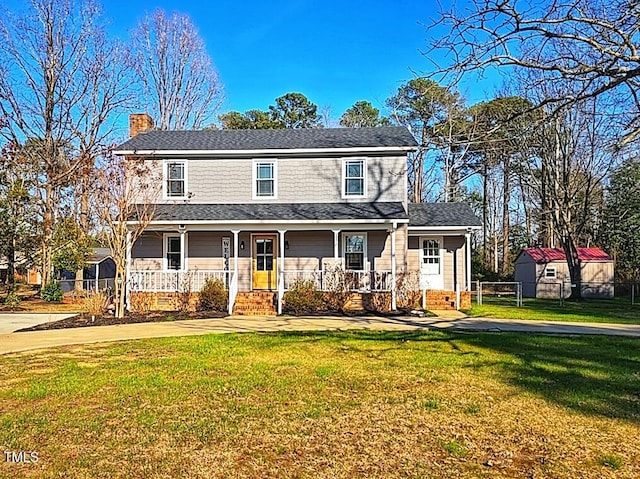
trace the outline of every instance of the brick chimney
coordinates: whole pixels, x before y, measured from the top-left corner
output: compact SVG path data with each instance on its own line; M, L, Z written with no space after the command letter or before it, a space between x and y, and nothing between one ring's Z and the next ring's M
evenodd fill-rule
M134 137L140 133L150 130L154 128L154 120L146 113L136 113L129 115L129 119L130 137Z

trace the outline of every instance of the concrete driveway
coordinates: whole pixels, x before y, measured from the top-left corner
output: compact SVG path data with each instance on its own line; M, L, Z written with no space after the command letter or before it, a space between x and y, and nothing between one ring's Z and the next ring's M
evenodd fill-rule
M74 316L78 313L0 313L0 334L4 334L11 333L20 329L26 328L49 322L56 321Z

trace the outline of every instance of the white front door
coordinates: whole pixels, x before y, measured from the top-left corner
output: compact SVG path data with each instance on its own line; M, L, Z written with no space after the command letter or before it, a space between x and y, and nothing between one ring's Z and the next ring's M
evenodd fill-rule
M443 242L442 237L420 237L420 247L421 267L420 282L421 289L440 290L444 289L444 274L443 270L444 266Z

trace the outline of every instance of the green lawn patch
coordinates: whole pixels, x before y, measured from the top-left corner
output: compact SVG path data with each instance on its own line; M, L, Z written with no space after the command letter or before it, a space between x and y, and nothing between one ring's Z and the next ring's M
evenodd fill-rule
M592 299L580 301L566 301L562 305L558 299L524 299L522 308L516 307L514 299L492 298L489 302L485 302L481 305L473 304L471 310L464 311L471 316L510 319L560 321L632 324L640 324L640 304L632 305L628 298L617 298L609 300L600 300Z
M273 477L291 478L546 477L563 478L640 477L640 376L640 341L602 337L559 337L507 334L360 331L298 333L214 335L71 347L0 357L0 447L4 451L37 451L38 463L23 464L0 460L0 477L87 477L98 478L235 477L240 478Z

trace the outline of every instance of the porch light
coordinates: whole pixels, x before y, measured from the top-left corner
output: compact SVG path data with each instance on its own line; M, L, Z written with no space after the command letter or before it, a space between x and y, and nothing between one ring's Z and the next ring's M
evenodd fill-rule
M245 249L245 243L246 242L242 241L240 243L240 249L243 250Z
M289 248L289 244L288 240L285 240L284 245L285 246L285 250L288 250Z

